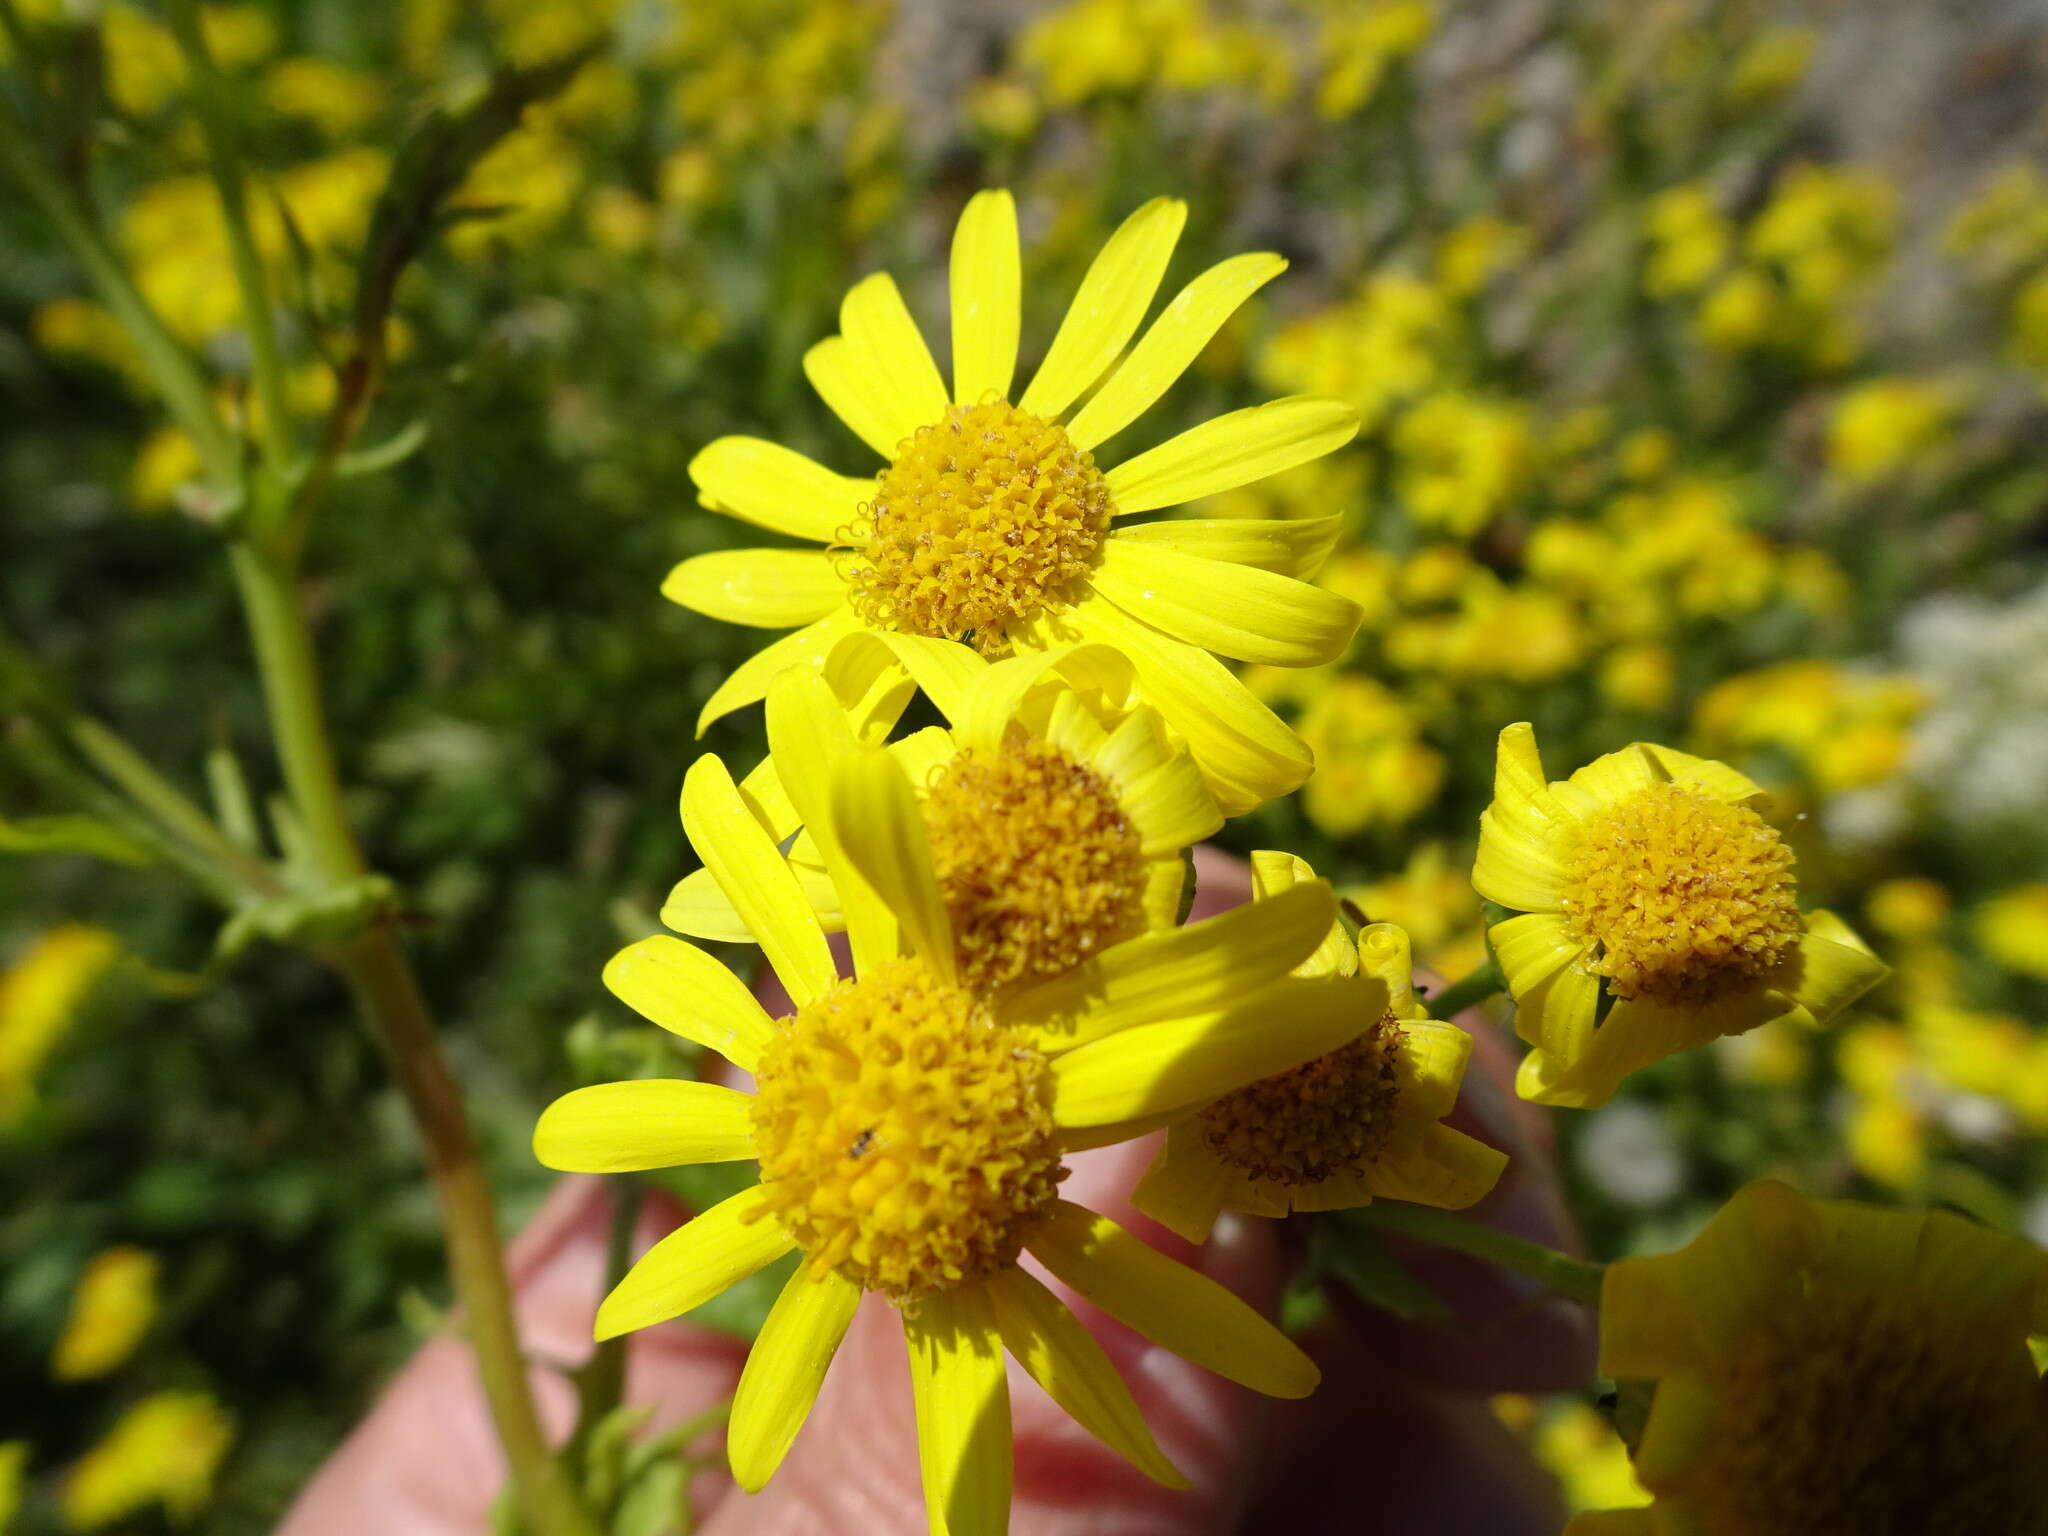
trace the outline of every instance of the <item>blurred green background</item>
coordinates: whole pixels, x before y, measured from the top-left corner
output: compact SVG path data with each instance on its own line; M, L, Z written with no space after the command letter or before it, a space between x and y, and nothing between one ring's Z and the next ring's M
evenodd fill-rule
M1301 390L1355 399L1367 428L1342 455L1199 510L1215 515L1346 514L1350 534L1325 578L1368 610L1358 646L1337 668L1252 678L1318 749L1310 789L1228 828L1230 845L1298 850L1454 976L1483 956L1466 871L1500 725L1533 719L1555 776L1630 739L1655 738L1735 760L1776 790L1807 895L1856 919L1899 973L1824 1039L1758 1033L1646 1072L1606 1111L1561 1118L1568 1179L1597 1255L1676 1243L1744 1179L1783 1170L1817 1191L1936 1201L2048 1239L2048 775L2047 225L2038 23L2021 6L1677 0L1075 0L1064 5L281 0L210 7L206 20L258 178L256 229L286 295L294 409L321 413L369 210L407 127L502 69L593 47L589 62L475 170L447 236L399 290L391 381L364 441L423 430L416 453L338 488L314 528L308 588L344 772L372 860L402 885L412 943L514 1224L546 1188L526 1144L538 1105L608 1053L645 1064L665 1049L601 995L597 971L689 866L674 807L702 699L758 639L666 604L657 586L679 558L756 537L697 508L685 466L716 435L759 433L856 472L868 457L807 390L798 361L859 275L892 269L943 354L945 238L974 189L1014 187L1025 226L1027 366L1104 233L1150 195L1186 197L1192 216L1168 284L1235 250L1278 249L1294 264L1139 429L1149 442L1217 410ZM445 1292L431 1200L402 1110L336 982L292 950L260 945L203 979L219 918L165 872L70 855L0 861L0 1434L0 1494L22 1481L21 1528L264 1530L406 1351ZM53 232L13 195L0 206L0 623L17 643L195 794L209 753L234 752L260 799L276 788L256 684L213 513L186 488L198 466ZM6 112L92 201L146 294L242 410L248 350L175 47L147 5L12 0ZM1626 1467L1584 1403L1504 1404L1584 1503L1614 1503ZM68 808L0 750L0 847ZM149 1254L99 1268L108 1360L62 1361L84 1276L108 1250ZM760 752L758 711L742 711L700 744L746 765ZM40 107L21 86L24 53L66 90ZM84 1499L82 1466L133 1496Z

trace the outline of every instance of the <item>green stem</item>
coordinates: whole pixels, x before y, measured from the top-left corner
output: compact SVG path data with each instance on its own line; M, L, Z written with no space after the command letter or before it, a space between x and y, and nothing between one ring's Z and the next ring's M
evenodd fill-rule
M450 1268L489 1408L527 1519L538 1536L596 1536L545 1436L529 1388L492 1196L457 1088L410 966L389 928L378 926L345 943L331 956L352 989L403 1095L423 1141L427 1168L439 1199ZM276 746L290 796L320 877L336 885L360 878L367 870L349 820L323 711L312 643L288 561L237 539L231 551L262 677Z
M1447 1021L1463 1011L1500 993L1504 988L1505 982L1496 961L1490 959L1459 981L1448 986L1427 1001L1432 1016Z
M1351 1213L1363 1223L1437 1247L1479 1258L1536 1280L1562 1295L1590 1306L1598 1306L1606 1266L1577 1258L1438 1209L1389 1201L1375 1201Z
M265 271L249 225L242 165L228 108L226 84L215 65L201 29L195 0L171 0L167 15L192 78L191 94L207 144L209 168L219 197L251 352L251 370L262 417L259 437L271 469L283 473L293 457L282 351L279 345Z
M217 489L230 489L239 483L240 450L215 410L206 378L130 280L72 196L23 139L11 118L0 110L0 156L75 255L104 302L128 332L174 418L198 446L209 479Z

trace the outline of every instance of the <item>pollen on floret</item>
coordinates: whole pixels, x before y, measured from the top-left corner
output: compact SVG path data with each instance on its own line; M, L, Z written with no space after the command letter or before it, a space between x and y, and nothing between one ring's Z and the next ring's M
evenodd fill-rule
M768 1212L785 1226L817 1272L839 1272L905 1306L1013 1263L1034 1225L1051 1211L1063 1173L1051 1115L1051 1080L1046 1060L1014 1031L994 1024L969 992L944 981L921 960L899 959L830 989L783 1024L759 1061L753 1114Z
M933 777L923 809L940 889L951 916L960 971L967 984L981 991L1057 974L1144 930L1145 861L1140 837L1106 779L1051 742L1016 737L995 751L962 750Z
M1668 1485L1702 1515L1701 1531L1756 1536L1910 1536L1939 1531L1948 1536L2044 1536L2048 1531L2048 1499L2039 1474L2048 1457L2048 1413L2024 1346L2008 1337L1991 1348L1946 1324L1935 1298L1910 1292L1840 1292L1830 1287L1763 1320L1730 1356L1719 1414L1705 1452Z
M1348 1044L1291 1070L1248 1084L1205 1108L1198 1118L1206 1146L1227 1164L1259 1179L1292 1186L1319 1183L1339 1173L1364 1173L1385 1147L1399 1099L1398 1075L1403 1036L1399 1020L1390 1010Z
M1794 856L1776 831L1753 810L1680 783L1650 784L1588 817L1562 882L1565 919L1574 936L1592 953L1588 968L1606 978L1608 991L1618 999L1647 998L1657 1002L1702 1004L1778 965L1803 932L1792 871Z
M912 634L970 641L986 655L1006 652L1009 629L1074 598L1108 533L1113 509L1108 486L1090 454L1076 448L1063 427L997 400L971 406L949 406L942 421L919 429L878 477L874 497L844 538L858 550L843 567L855 609L871 625Z

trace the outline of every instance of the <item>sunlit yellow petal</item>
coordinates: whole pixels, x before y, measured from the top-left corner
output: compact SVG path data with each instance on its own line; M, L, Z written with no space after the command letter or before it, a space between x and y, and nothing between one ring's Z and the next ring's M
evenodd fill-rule
M928 1297L903 1319L910 1360L927 1519L933 1536L1003 1536L1008 1528L1012 1473L1010 1408L1003 1355L992 1303L983 1287L966 1285Z
M1119 516L1181 504L1248 484L1322 456L1349 441L1358 429L1358 413L1343 401L1297 395L1215 417L1110 470L1106 478Z
M899 953L899 927L896 915L849 861L833 818L831 786L835 763L861 747L829 686L819 675L792 670L774 680L766 702L770 750L806 831L829 872L853 951L856 974L864 974Z
M1119 798L1139 833L1146 856L1156 858L1195 844L1213 835L1223 826L1223 815L1191 759L1180 757L1165 762L1123 788Z
M1270 253L1249 253L1227 259L1196 277L1169 303L1103 385L1069 423L1069 434L1077 447L1088 451L1117 433L1152 406L1181 375L1222 326L1251 295L1286 268L1285 259Z
M764 528L821 543L831 543L857 518L859 505L874 495L875 480L841 475L792 450L759 438L728 435L705 446L692 460L688 469L704 506Z
M1336 919L1335 899L1328 886L1318 882L1181 927L1143 935L1114 946L1068 972L1035 985L1005 1001L1003 1022L1032 1031L1042 1049L1059 1050L1115 1034L1119 1031L1214 1009L1218 1000L1282 976L1314 951Z
M1580 958L1585 945L1573 937L1563 914L1538 912L1510 918L1489 930L1488 938L1509 989L1519 999L1565 966Z
M1027 1247L1058 1280L1150 1341L1231 1380L1275 1397L1300 1398L1312 1392L1320 1379L1317 1367L1293 1342L1231 1291L1165 1256L1103 1216L1062 1200Z
M1059 646L1027 651L990 665L967 692L963 713L953 719L962 744L990 751L1001 743L1006 729L1027 694L1056 672L1080 686L1095 682L1120 689L1126 687L1133 672L1129 664L1107 646Z
M1366 1176L1376 1195L1455 1211L1472 1205L1495 1187L1508 1161L1505 1154L1449 1126L1434 1122L1388 1145ZM1309 1210L1329 1207L1297 1201L1297 1209Z
M598 1308L594 1333L600 1341L680 1316L789 1252L794 1245L786 1230L771 1215L758 1184L715 1205L657 1243L629 1271Z
M803 356L803 371L822 400L857 436L884 459L894 460L904 436L893 403L870 370L870 360L843 337L835 335L815 343Z
M957 724L964 714L968 694L988 665L972 648L954 641L864 629L840 641L833 659L859 658L862 665L873 665L871 658L860 657L861 651L880 652L909 675L949 721Z
M736 667L702 707L696 726L700 737L718 719L764 697L768 684L784 669L794 666L820 668L836 643L862 626L850 607L841 607L822 619L774 641Z
M1454 1107L1473 1049L1473 1038L1455 1024L1425 1019L1406 1022L1402 1027L1400 1081L1402 1113L1421 1119L1439 1119Z
M1312 771L1313 757L1301 739L1212 655L1151 628L1104 600L1080 603L1065 618L1080 636L1119 648L1137 668L1142 695L1187 743L1225 815L1237 815L1296 789Z
M1326 563L1341 534L1343 517L1333 515L1319 518L1167 519L1121 525L1116 529L1115 541L1164 547L1186 555L1260 569L1301 580L1312 580Z
M1092 580L1096 591L1122 609L1167 634L1219 654L1250 662L1284 666L1313 666L1336 659L1348 645L1363 615L1357 604L1333 592L1250 566L1236 566L1114 536L1107 542Z
M532 1139L535 1156L543 1165L563 1172L612 1173L745 1159L755 1156L750 1096L725 1087L690 1080L652 1079L598 1084L569 1092L551 1103L540 1116Z
M950 981L956 967L951 921L938 886L921 811L902 768L887 752L872 747L851 750L834 765L830 782L832 814L849 868L872 887L881 903L894 913L908 948Z
M673 568L661 586L662 595L684 607L727 622L766 628L788 628L812 623L845 604L847 589L834 568L833 557L820 551L753 549L712 552L691 558Z
M735 1481L749 1493L758 1492L777 1470L813 1405L830 1364L856 1312L861 1294L859 1286L832 1270L816 1276L806 1264L787 1280L750 1350L733 1400L727 1436L728 1456Z
M754 939L738 912L707 870L698 869L672 887L659 915L663 926L690 937L725 943L753 944Z
M1765 978L1769 985L1783 989L1804 1006L1817 1022L1825 1023L1889 974L1889 968L1838 918L1830 912L1816 911L1807 915L1808 931L1800 936L1794 952Z
M623 1002L660 1027L714 1051L741 1068L752 1071L775 1026L743 982L728 967L693 946L664 935L639 940L613 956L602 974L605 985Z
M1136 331L1155 294L1186 219L1186 204L1174 199L1156 198L1135 211L1107 242L1087 272L1034 379L1018 405L1025 413L1046 418L1056 417L1099 380Z
M1033 1379L1077 1422L1157 1481L1171 1488L1190 1486L1157 1445L1126 1384L1092 1335L1043 1284L1016 1267L998 1270L986 1283L1005 1347Z
M1375 981L1357 978L1289 978L1217 1012L1125 1029L1057 1056L1052 1063L1055 1121L1065 1128L1142 1119L1214 1099L1248 1083L1284 1072L1346 1044L1385 1009L1385 988Z
M697 760L687 772L682 795L682 820L691 844L752 933L792 998L801 1005L823 994L838 978L824 935L794 875L774 845L745 808L722 761L708 753Z
M899 441L943 419L948 399L942 378L892 276L885 272L872 274L855 285L844 298L840 311L841 333L852 352L865 366L869 390L882 402L887 426Z
M994 189L978 192L964 208L954 235L949 269L955 402L971 406L988 398L1007 399L1013 379L1019 346L1021 293L1020 252L1015 205L1008 190Z
M1255 903L1266 903L1303 885L1318 883L1315 871L1306 861L1290 853L1271 850L1254 850L1249 857ZM1360 944L1352 941L1341 922L1333 919L1317 948L1291 971L1298 976L1350 976L1360 970ZM1371 972L1388 986L1389 1007L1395 1006L1397 996L1392 976L1384 966Z

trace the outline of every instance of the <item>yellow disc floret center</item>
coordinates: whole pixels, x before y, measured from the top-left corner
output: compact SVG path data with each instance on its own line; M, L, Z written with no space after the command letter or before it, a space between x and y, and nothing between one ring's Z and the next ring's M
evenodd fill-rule
M1058 747L1038 739L1014 740L994 752L963 749L934 777L926 793L925 818L938 879L952 921L961 976L976 990L1059 974L1145 929L1145 861L1140 837L1105 779Z
M860 550L845 565L855 609L871 625L919 635L970 641L986 654L1005 653L1010 629L1074 598L1109 531L1112 505L1107 483L1089 453L1076 449L1063 427L996 401L972 406L950 406L941 422L920 429L878 477L875 496L848 537Z
M1014 1031L993 1024L967 991L944 982L920 960L889 961L856 981L842 981L784 1023L758 1062L754 1120L767 1204L819 1272L833 1269L905 1305L1013 1263L1033 1224L1049 1211L1064 1173L1054 1138L1048 1063Z
M1729 1372L1708 1450L1680 1476L1683 1496L1703 1514L1702 1532L1763 1536L2040 1536L2048 1530L2048 1490L2039 1473L2048 1460L2048 1406L2019 1337L1944 1326L1934 1299L1905 1293L1822 1293L1766 1322L1729 1355Z
M1679 783L1657 783L1641 789L1589 816L1563 881L1565 918L1576 939L1594 953L1590 968L1606 978L1609 992L1616 998L1702 1004L1771 969L1787 954L1802 932L1792 872L1793 856L1776 831L1752 810Z
M1198 1121L1206 1146L1227 1164L1259 1179L1290 1185L1316 1184L1339 1173L1364 1173L1385 1146L1399 1098L1398 1074L1403 1038L1399 1020L1389 1011L1349 1044L1291 1070L1244 1086L1201 1111Z

